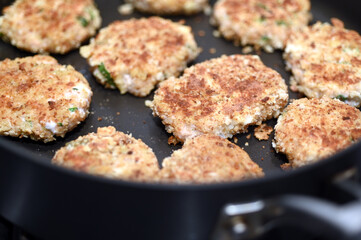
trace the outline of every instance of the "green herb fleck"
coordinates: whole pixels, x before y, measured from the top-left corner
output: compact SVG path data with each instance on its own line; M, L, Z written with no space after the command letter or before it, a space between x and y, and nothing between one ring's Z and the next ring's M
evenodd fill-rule
M287 23L283 20L277 20L276 23L277 25L282 26L280 25L287 26Z
M78 108L77 107L73 107L68 109L70 112L74 112L78 110Z
M0 32L0 38L3 38L4 36L4 34Z
M29 127L33 127L33 122L30 120L26 120L26 122L31 126Z
M265 4L261 3L257 3L257 7L259 7L265 10L268 10L267 6Z
M352 143L355 141L351 135L349 138Z
M59 126L62 127L64 125L60 122L56 124Z
M89 25L89 21L85 18L81 16L78 16L77 19L81 24L83 27L87 27Z
M73 88L74 91L78 91L80 89L76 88Z
M98 67L98 69L100 72L105 78L108 84L114 87L116 86L113 79L110 74L105 67L104 63L102 62Z
M359 48L357 48L345 47L344 49L343 47L343 52L349 53L350 52L356 51L357 53L361 53L360 52Z
M262 16L257 20L262 23L266 21L266 18L263 16Z
M267 36L262 36L261 39L261 41L265 42L269 42L271 39Z
M346 99L348 98L342 95L338 95L337 97L336 95L336 99L340 99L339 100L344 102L344 101L348 100Z
M89 8L88 6L87 11L89 13L91 21L95 19L95 15L93 10L90 6Z

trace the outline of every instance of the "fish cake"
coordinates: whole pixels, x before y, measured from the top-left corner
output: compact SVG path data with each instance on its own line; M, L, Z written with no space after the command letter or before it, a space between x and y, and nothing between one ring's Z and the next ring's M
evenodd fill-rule
M0 62L0 135L4 135L16 137L28 137L34 140L41 140L45 142L54 141L56 136L64 137L66 133L74 128L87 117L92 95L91 89L86 79L71 66L60 65L55 59L49 56L38 56L33 57L17 58L13 60L7 59Z
M173 133L176 138L181 141L206 133L228 138L235 134L245 132L250 125L259 125L264 121L273 117L277 117L288 101L287 87L280 74L264 65L258 56L244 55L233 55L212 59L195 65L185 70L183 76L179 78L171 78L163 82L155 93L153 101L145 103L153 110L153 115L160 117L168 132Z
M361 113L358 109L348 105L336 99L332 99L326 97L319 99L315 98L311 99L304 98L296 100L286 107L283 113L279 118L275 127L275 136L273 144L277 152L285 153L292 167L297 168L320 160L328 157L346 148L359 140L361 136Z
M220 0L215 3L213 17L214 22L219 28L220 33L228 40L233 40L236 45L255 45L256 48L262 47L266 52L273 52L274 49L283 49L290 33L295 32L306 26L311 18L310 11L310 0Z
M163 168L161 169L160 176L161 182L188 183L203 183L220 182L237 181L264 176L263 170L254 162L250 158L248 154L238 146L225 139L218 136L206 135L202 135L186 141L182 149L174 151L171 156L163 160Z
M13 45L21 49L34 53L47 53L64 54L73 49L78 48L80 44L95 34L101 23L101 18L98 10L94 4L93 0L73 0L69 1L59 0L17 0L11 5L3 9L4 14L0 19L0 33L4 40L8 41Z
M186 67L188 62L192 61L199 54L199 50L195 41L190 27L157 17L152 17L148 18L133 19L122 21L116 21L101 30L99 34L91 42L89 46L83 46L80 50L81 55L87 59L93 73L97 80L108 88L119 89L122 95L128 92L136 96L143 97L149 94L156 84L172 76L178 76Z
M113 127L108 127L97 128L97 133L90 133L66 144L65 146L58 150L52 160L52 163L61 166L75 170L109 178L137 181L154 181L158 173L159 169L158 163L156 157L153 152L144 142L139 139L138 140L129 135L119 132Z
M164 15L184 14L187 15L193 14L202 11L207 5L209 0L126 0L126 2L130 3L139 11L151 14Z
M343 22L337 19L332 19L332 24L318 22L312 26L305 28L301 31L292 35L285 50L284 57L288 68L292 71L293 75L291 79L291 90L301 92L310 98L321 98L323 95L331 98L337 98L352 106L357 107L361 106L361 36L355 31L345 29Z

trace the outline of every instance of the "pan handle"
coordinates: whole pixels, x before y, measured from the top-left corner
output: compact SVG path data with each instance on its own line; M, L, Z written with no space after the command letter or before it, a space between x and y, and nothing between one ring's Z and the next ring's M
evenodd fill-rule
M222 210L221 216L215 232L211 239L216 240L232 240L255 239L263 235L270 230L276 227L295 226L327 238L341 240L361 239L361 188L357 183L349 181L344 181L335 183L334 188L340 191L340 193L350 194L354 200L348 203L340 205L324 200L309 196L295 195L285 195L271 199L255 201L246 203L228 204Z

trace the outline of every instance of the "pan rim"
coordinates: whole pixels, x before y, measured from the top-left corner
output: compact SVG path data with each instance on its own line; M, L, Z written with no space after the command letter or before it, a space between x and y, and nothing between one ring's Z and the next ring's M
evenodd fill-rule
M202 191L215 190L240 187L250 185L270 184L272 182L283 182L279 180L285 180L294 177L298 177L307 175L312 172L318 171L333 167L336 162L342 160L344 164L357 162L357 158L341 159L349 153L356 152L358 148L361 148L361 141L335 154L330 157L306 166L288 171L274 171L261 178L252 179L248 179L240 181L215 183L195 184L189 183L185 184L165 183L154 183L138 182L115 179L92 175L87 173L80 172L51 164L44 156L37 156L29 150L24 148L20 152L17 145L8 141L5 137L0 137L0 150L3 148L7 149L13 153L17 160L24 161L29 161L38 167L47 168L48 171L53 171L59 174L70 177L77 178L82 180L96 182L100 184L105 184L120 187L126 187L139 188L153 190L176 191Z

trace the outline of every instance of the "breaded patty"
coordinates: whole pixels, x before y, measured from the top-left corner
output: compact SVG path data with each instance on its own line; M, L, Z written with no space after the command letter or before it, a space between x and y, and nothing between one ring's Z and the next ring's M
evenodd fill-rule
M179 78L171 78L161 83L155 94L153 102L148 102L147 105L152 108L154 116L160 117L168 132L173 133L176 138L181 141L206 133L217 135L228 139L234 134L246 131L249 125L260 124L265 120L278 116L288 100L287 86L281 76L275 71L265 66L257 56L245 55L232 55L213 59L195 65L185 70L183 76Z
M66 144L63 148L59 149L52 160L52 163L79 171L111 178L138 181L153 181L158 173L159 169L158 163L156 157L151 149L143 142L121 132L117 132L114 127L98 128L97 133L90 133Z
M277 152L281 152L285 154L294 168L303 166L327 157L349 146L361 138L361 112L357 109L342 102L336 99L332 99L325 97L320 99L307 99L305 98L296 100L289 105L287 107L279 118L275 130L274 146Z
M63 66L57 63L56 59L48 56L39 56L19 58L14 60L6 59L0 62L0 135L7 135L17 137L29 137L34 140L40 140L47 142L55 140L56 135L63 137L66 133L74 128L87 117L92 94L89 84L82 74L78 72L71 66Z
M174 151L172 155L163 161L163 167L160 173L160 179L164 182L189 183L204 183L217 182L236 181L264 176L263 170L258 165L252 161L247 153L238 146L225 139L218 136L206 135L203 135L187 140L181 150Z
M138 10L146 13L162 15L177 14L185 14L187 15L196 13L201 11L207 6L208 0L126 0L126 2L130 3Z
M284 55L288 68L292 70L293 76L291 80L291 90L298 91L304 93L307 97L314 98L319 98L323 96L327 96L333 98L337 98L344 101L350 105L357 107L361 106L361 36L355 31L345 29L343 23L337 19L332 19L333 26L328 23L324 23L318 22L312 26L292 35L287 45Z
M56 53L63 54L71 50L79 47L82 42L95 34L96 30L100 27L101 19L99 12L95 6L93 0L17 0L10 6L3 9L4 16L0 18L0 32L4 39L10 41L11 44L21 49L35 53Z
M147 96L157 83L172 76L178 76L187 65L187 63L194 59L198 54L199 50L189 27L157 17L150 18L134 19L123 21L116 21L100 31L96 38L91 41L90 45L82 47L80 50L81 55L87 59L94 75L100 83L109 88L118 88L122 94L128 92L136 96Z
M264 48L268 52L273 52L274 49L283 49L291 32L296 32L308 24L311 17L309 12L310 8L310 0L218 0L214 8L213 18L216 25L218 25L220 33L228 40L233 40L236 45L253 45Z

